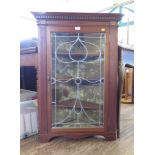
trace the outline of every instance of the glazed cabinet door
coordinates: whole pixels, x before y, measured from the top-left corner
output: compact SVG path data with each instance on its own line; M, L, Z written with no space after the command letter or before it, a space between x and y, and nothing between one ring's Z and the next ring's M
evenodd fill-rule
M105 32L75 32L51 32L49 41L50 49L49 54L47 58L49 62L48 65L49 69L49 80L48 84L50 95L49 105L50 109L49 119L50 123L50 128L104 128L104 77L105 43Z

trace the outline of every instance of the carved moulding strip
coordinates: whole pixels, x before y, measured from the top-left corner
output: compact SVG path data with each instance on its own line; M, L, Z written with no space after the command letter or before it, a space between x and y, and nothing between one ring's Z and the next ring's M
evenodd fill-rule
M102 13L97 13L99 14L93 13L69 13L53 12L40 13L38 12L32 12L37 20L59 20L76 21L95 21L104 22L115 21L119 21L121 19L122 15L118 14Z
M86 21L84 20L91 21L93 20L98 21L105 21L112 20L116 20L115 17L110 17L106 16L108 17L98 16L93 16L95 17L89 16L36 16L37 19L43 19L58 20L82 20Z

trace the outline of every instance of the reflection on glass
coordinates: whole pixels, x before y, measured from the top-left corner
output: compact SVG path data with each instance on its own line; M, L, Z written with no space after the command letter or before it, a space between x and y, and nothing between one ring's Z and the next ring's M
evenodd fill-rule
M103 127L103 102L104 98L103 94L104 88L104 53L105 37L104 33L51 33L52 49L52 73L51 77L52 81L51 83L52 91L52 127L72 128L76 127L80 128L85 127Z

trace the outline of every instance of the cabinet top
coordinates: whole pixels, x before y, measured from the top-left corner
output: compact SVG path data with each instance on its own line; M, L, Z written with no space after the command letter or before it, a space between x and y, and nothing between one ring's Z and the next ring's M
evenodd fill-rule
M43 20L57 20L74 21L88 21L105 22L115 21L117 22L122 19L123 14L115 13L79 13L63 12L32 12L32 13L38 21Z

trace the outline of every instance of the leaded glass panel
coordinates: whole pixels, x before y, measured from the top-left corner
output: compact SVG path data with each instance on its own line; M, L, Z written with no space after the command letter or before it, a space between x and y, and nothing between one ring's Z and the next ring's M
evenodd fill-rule
M104 122L103 121L104 97L104 62L105 40L105 33L51 33L52 51L51 50L52 62L52 73L51 77L52 97L52 127L55 128L59 127L66 128L72 128L76 127L80 128L84 127L103 127Z

